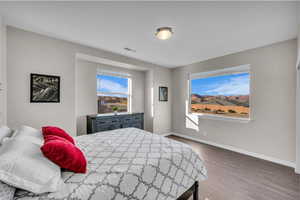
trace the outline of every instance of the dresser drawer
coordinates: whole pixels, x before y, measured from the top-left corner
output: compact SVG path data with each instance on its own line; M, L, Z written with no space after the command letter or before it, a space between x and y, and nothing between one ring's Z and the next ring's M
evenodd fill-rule
M103 125L96 127L96 132L98 132L112 130L121 128L121 125L119 124L109 124L107 125Z
M116 123L119 123L120 121L118 118L114 117L105 117L101 118L98 118L94 119L95 122L98 126L98 124L101 125Z
M143 114L135 114L134 116L133 114L133 119L136 121L142 121L143 119Z
M133 127L143 129L144 127L144 120L143 113L136 113L132 114L123 114L106 116L100 115L93 115L87 116L87 132L88 134L102 131L112 130L122 128Z
M122 122L123 123L127 123L138 122L143 121L143 116L140 114L135 114L133 115L126 115L121 117L120 119Z
M132 127L136 128L143 129L143 125L142 124L138 122L139 123L126 123L122 124L122 128L127 128Z

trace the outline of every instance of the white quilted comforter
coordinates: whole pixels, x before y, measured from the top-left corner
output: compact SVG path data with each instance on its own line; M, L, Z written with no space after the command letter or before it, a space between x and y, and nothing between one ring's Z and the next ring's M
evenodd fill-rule
M15 199L22 200L34 199L39 200L61 200L65 199L84 200L138 200L142 199L153 200L175 200L183 193L192 186L195 181L200 181L206 179L206 170L202 161L196 153L189 146L179 142L138 129L132 128L127 128L77 137L76 140L78 146L84 153L88 161L88 172L85 174L77 174L69 172L63 172L62 176L66 185L60 191L41 195L36 195L26 191L18 190L15 195Z

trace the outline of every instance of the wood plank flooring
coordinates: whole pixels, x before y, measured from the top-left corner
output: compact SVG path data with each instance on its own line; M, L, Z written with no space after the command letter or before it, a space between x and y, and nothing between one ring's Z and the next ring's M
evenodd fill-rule
M202 158L205 162L208 172L208 179L199 183L199 190L200 200L300 200L300 175L294 174L294 169L269 162L223 149L200 143L174 136L168 136L169 138L189 144Z

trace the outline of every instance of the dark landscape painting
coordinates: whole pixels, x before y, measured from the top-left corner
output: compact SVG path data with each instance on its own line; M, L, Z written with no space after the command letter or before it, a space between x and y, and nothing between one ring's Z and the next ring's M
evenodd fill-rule
M217 115L232 117L245 118L249 118L250 110L249 100L250 88L250 78L249 73L241 73L239 74L235 74L227 75L196 79L191 81L191 109L192 113L197 113Z
M55 76L38 74L31 74L30 97L30 102L33 103L56 103L60 102L60 78L59 76Z

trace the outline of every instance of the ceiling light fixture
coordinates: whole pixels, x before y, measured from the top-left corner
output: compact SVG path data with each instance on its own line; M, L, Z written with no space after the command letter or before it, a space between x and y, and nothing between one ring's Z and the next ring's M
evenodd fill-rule
M170 38L172 36L173 32L171 27L161 27L157 29L156 34L155 34L158 39L162 40L166 40Z

